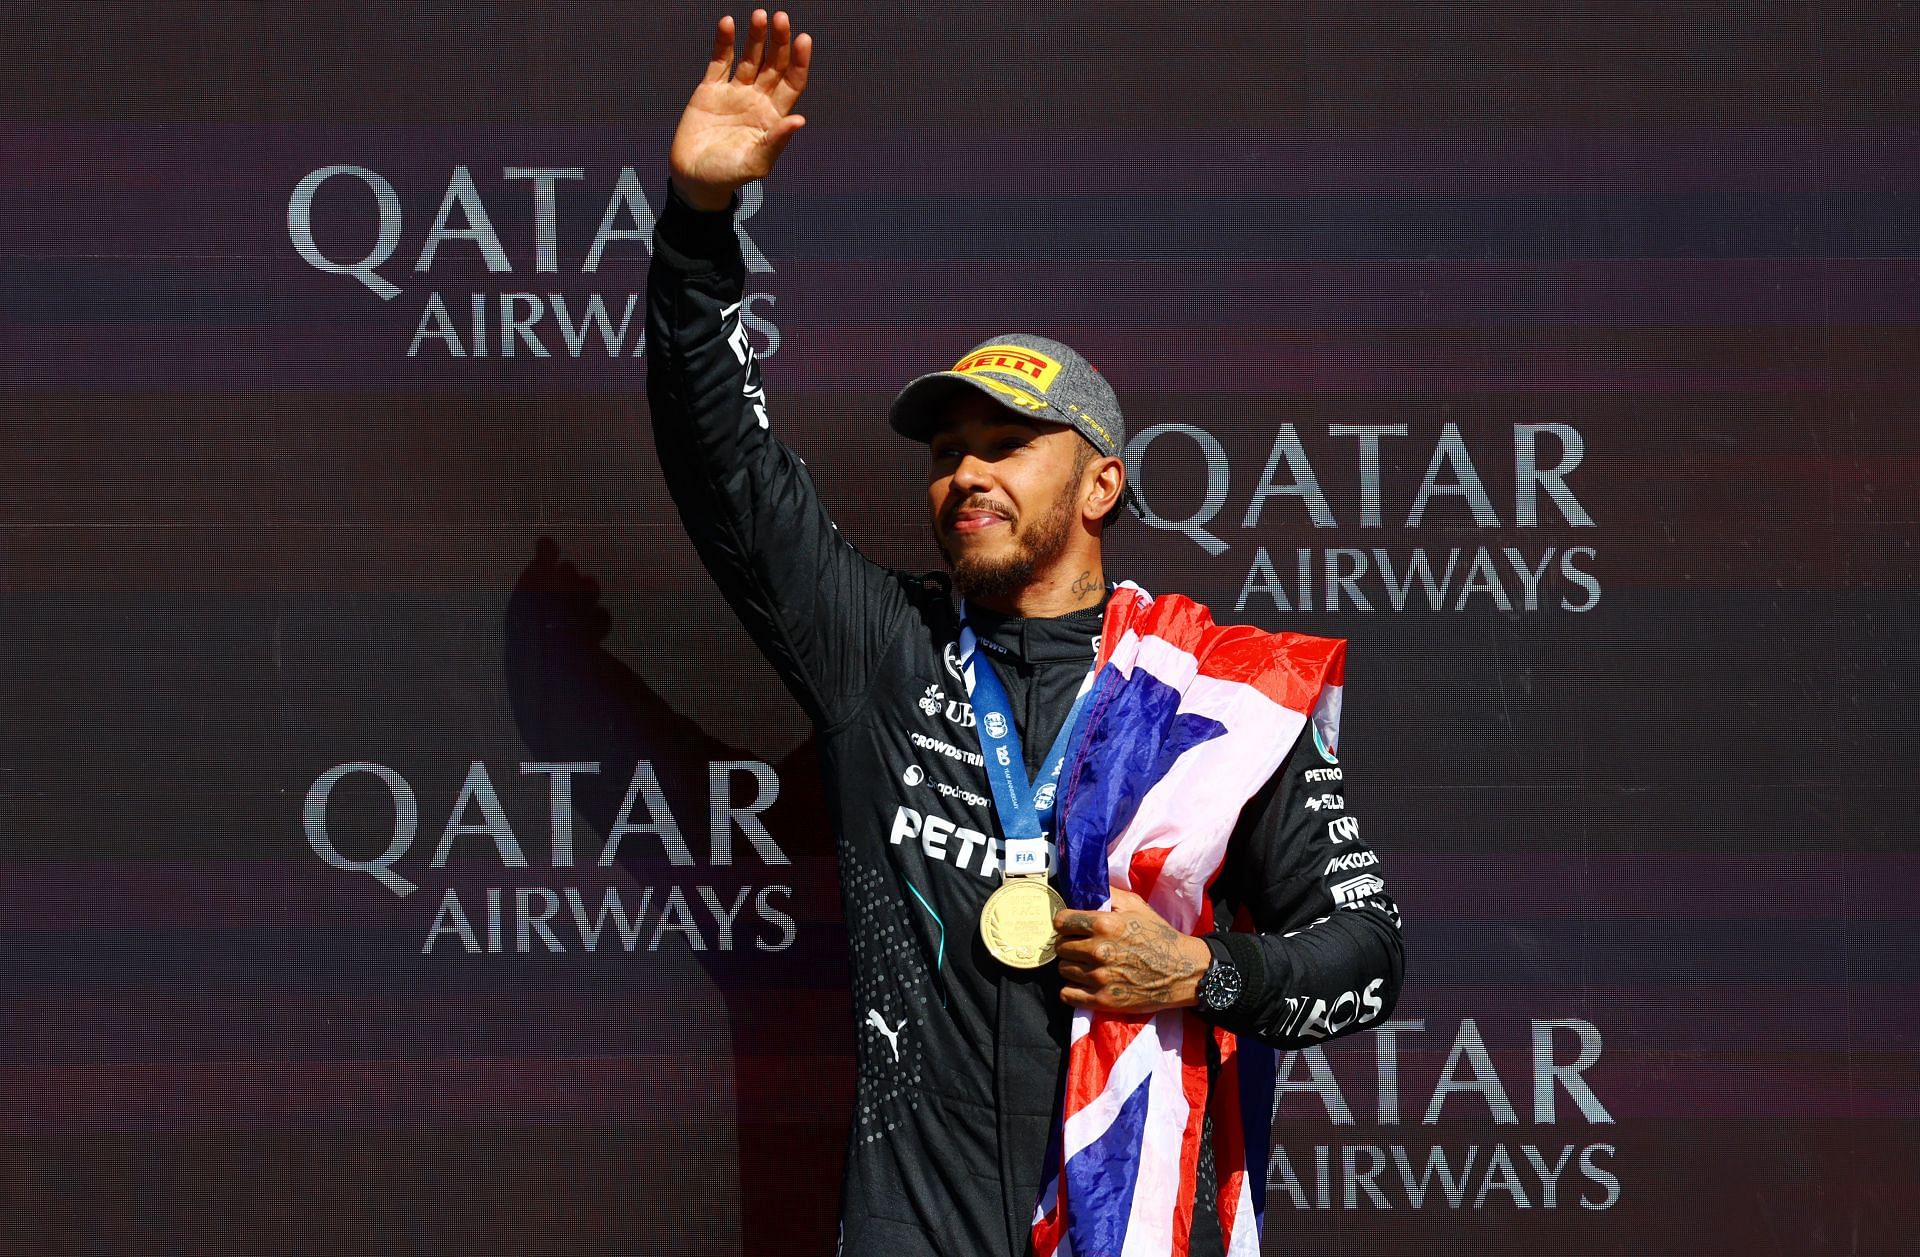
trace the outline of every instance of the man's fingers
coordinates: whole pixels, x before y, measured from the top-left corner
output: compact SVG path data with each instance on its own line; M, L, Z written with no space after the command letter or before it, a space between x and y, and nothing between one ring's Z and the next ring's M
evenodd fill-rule
M764 63L766 49L768 20L766 9L755 9L752 14L746 48L734 72L734 82L750 84L755 82Z
M792 46L792 57L782 77L772 90L772 99L775 106L783 112L790 111L805 89L808 79L811 61L812 40L810 35L804 32L795 37Z
M1091 963L1093 959L1090 949L1091 941L1081 938L1060 939L1056 944L1056 955L1064 961L1086 964Z
M773 15L770 31L771 43L768 55L760 73L757 84L769 87L778 82L785 73L791 61L792 42L791 21L783 9Z
M1056 954L1063 963L1076 967L1083 971L1094 969L1104 963L1104 959L1098 952L1099 944L1091 940L1080 940L1058 944Z
M1059 967L1059 972L1065 984L1096 994L1120 976L1104 967L1091 962L1076 963L1062 963Z
M1109 913L1092 913L1079 910L1063 909L1054 915L1054 926L1057 933L1077 935L1090 935L1112 931L1118 927Z
M769 161L777 161L791 139L806 123L802 115L790 115L781 120L769 134L766 142Z
M1091 969L1115 960L1116 943L1105 939L1089 937L1062 941L1056 945L1056 954L1070 962Z
M718 22L710 61L702 81L709 83L723 80L728 76L732 61L734 27L732 15L724 15Z

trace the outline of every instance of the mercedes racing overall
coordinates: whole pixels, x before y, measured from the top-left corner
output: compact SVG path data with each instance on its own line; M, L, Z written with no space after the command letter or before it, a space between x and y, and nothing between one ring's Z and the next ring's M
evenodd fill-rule
M817 730L835 836L852 972L858 1078L841 1197L842 1251L863 1256L1026 1254L1050 1126L1060 1109L1070 1015L1054 967L1014 971L989 957L978 933L979 908L1001 881L1002 848L965 686L956 670L958 627L948 577L880 568L836 531L800 459L773 435L761 372L740 317L747 273L730 210L699 211L670 187L656 226L647 297L647 390L657 451L678 510L704 565ZM1343 766L1315 741L1311 721L1284 762L1246 805L1211 894L1220 926L1208 946L1240 968L1245 986L1234 1007L1207 1020L1280 1047L1312 1044L1382 1023L1394 1007L1403 974L1399 914L1344 802ZM1030 776L1053 739L1092 660L1104 605L1053 618L1006 618L975 607L973 625L1008 694ZM1222 1248L1210 1208L1197 1208L1192 1253L1203 1257ZM1199 1199L1212 1198L1211 1166L1203 1155Z

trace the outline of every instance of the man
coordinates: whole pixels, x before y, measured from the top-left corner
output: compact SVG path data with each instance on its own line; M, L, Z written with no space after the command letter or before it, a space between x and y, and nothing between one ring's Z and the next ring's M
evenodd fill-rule
M1139 509L1125 478L1123 421L1111 388L1077 353L1047 337L993 336L947 370L914 379L892 405L892 427L927 444L929 518L952 576L883 570L836 532L801 461L774 437L759 368L739 317L746 272L732 222L740 185L765 175L804 120L792 111L807 82L812 41L756 9L743 57L733 72L733 19L720 19L711 61L673 136L668 195L658 222L648 292L648 390L657 449L682 520L720 588L818 730L841 871L854 991L859 1078L841 1202L843 1252L862 1254L1024 1254L1062 1093L1063 1053L1074 1007L1133 1013L1190 1007L1211 1023L1279 1047L1312 1043L1384 1021L1397 997L1403 967L1398 914L1343 802L1342 769L1308 724L1271 778L1252 791L1210 894L1219 923L1243 915L1253 929L1190 937L1175 930L1139 897L1116 889L1110 911L1059 913L1056 961L1029 967L995 954L979 928L983 906L1025 857L988 775L982 746L1015 747L1042 811L1062 754L1056 741L1088 679L1110 594L1101 537L1122 508ZM964 679L963 640L1001 684L1003 708L986 709ZM1196 1207L1191 1253L1221 1252L1217 1218ZM1205 1160L1195 1200L1212 1199Z

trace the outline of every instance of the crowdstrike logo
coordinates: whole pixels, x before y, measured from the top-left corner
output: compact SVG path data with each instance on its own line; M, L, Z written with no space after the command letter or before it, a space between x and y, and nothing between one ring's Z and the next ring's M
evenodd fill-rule
M984 758L978 753L961 749L947 742L916 731L912 731L909 738L915 747L935 753L976 768L984 766ZM932 708L924 708L928 715L934 715L940 705L936 702Z

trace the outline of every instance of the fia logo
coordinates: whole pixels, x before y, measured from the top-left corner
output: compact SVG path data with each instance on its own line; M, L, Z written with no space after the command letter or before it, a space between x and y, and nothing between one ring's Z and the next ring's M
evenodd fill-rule
M984 722L984 728L989 735L995 738L1004 738L1007 733L1007 722L1005 716L999 712L989 712L986 716Z

